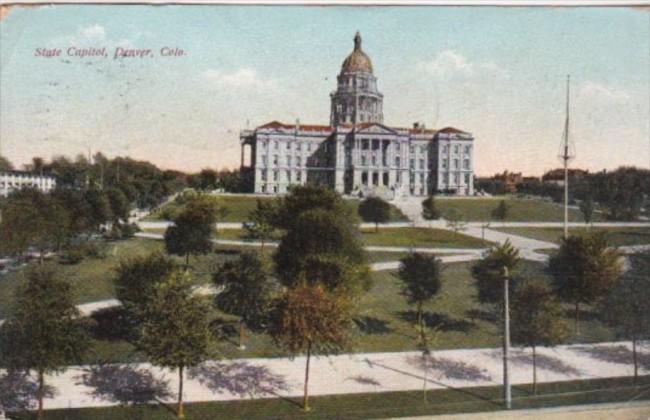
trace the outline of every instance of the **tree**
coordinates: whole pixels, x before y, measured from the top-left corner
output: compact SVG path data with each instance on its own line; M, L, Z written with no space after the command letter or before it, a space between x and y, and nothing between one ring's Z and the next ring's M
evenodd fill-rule
M126 222L129 218L130 210L130 205L129 201L127 197L121 189L117 188L112 188L107 191L107 196L110 208L110 212L112 216L114 223L119 223L121 219Z
M568 334L568 328L563 319L563 310L560 303L548 285L541 281L527 281L521 283L513 294L511 306L511 336L514 343L532 348L533 376L533 393L536 394L537 390L536 349L539 346L550 346L558 344L564 341Z
M634 379L636 383L638 376L638 366L637 345L639 340L650 339L650 253L640 253L629 256L630 268L601 303L601 317L605 322L616 330L619 336L632 341L632 355L634 367Z
M217 230L217 223L226 219L226 218L230 213L230 209L227 207L223 205L218 205L218 206L215 211L215 230Z
M43 418L43 401L45 381L45 374L64 371L68 364L80 362L83 354L89 343L85 322L76 308L71 285L55 276L54 272L44 267L38 266L27 272L27 282L17 290L13 309L6 321L0 328L0 360L4 366L11 370L35 371L38 379L38 419Z
M581 304L592 304L609 292L618 280L622 269L619 259L619 253L615 250L608 247L603 233L599 232L578 236L570 236L562 241L560 248L557 254L551 257L549 261L549 268L553 276L555 289L562 300L573 304L575 308L575 334L579 335L579 317Z
M9 171L14 170L14 167L12 163L5 157L1 155L0 156L0 171Z
M276 207L272 201L257 199L255 208L249 215L250 222L244 225L250 236L261 241L260 251L263 253L265 241L271 237L275 230L274 222L277 214L277 210Z
M192 290L189 277L177 271L168 276L164 281L157 285L151 300L146 306L143 315L138 346L149 358L154 365L178 370L179 380L177 418L184 418L183 405L183 390L184 368L195 366L207 359L209 353L210 335L207 314L210 308L201 297L192 295Z
M239 343L240 349L245 349L244 342L244 325L250 328L260 328L265 325L273 296L276 286L269 277L268 269L263 259L252 253L243 253L238 260L225 262L213 276L213 283L219 292L215 296L215 306L223 311L240 317L239 334Z
M390 219L390 205L382 199L378 197L368 197L359 204L358 212L363 221L367 222L371 222L375 224L375 232L378 232L378 223L387 223Z
M434 197L430 196L422 201L422 217L426 220L431 221L429 220L440 219L441 215L440 211L437 209Z
M506 202L505 200L500 200L499 204L498 205L492 212L492 216L493 218L502 222L506 220L508 216L509 211L509 207Z
M452 229L456 234L460 231L465 229L465 222L464 218L462 214L458 209L452 208L447 212L446 217L448 227Z
M269 331L277 344L292 354L306 353L305 378L303 400L303 410L309 410L308 395L310 360L312 353L327 354L340 350L347 341L350 322L349 307L341 298L329 293L320 285L309 285L303 284L288 290L275 301L274 307L271 313Z
M145 308L153 297L157 286L172 274L177 268L173 260L161 253L157 252L146 256L135 256L127 259L120 262L116 270L116 276L114 282L115 295L120 301L129 313L133 321L141 319Z
M519 251L511 245L510 241L506 240L502 245L493 245L486 253L483 258L475 263L472 267L471 272L474 279L478 292L478 299L480 303L495 304L501 304L503 301L503 282L504 268L507 268L511 274L517 266L520 260L519 255ZM512 284L510 290L511 294L516 284Z
M417 326L419 330L420 338L422 346L426 348L426 340L422 308L424 303L431 300L440 290L441 282L440 278L441 274L441 262L432 255L428 255L417 253L411 253L401 260L397 275L402 283L401 293L406 299L409 305L416 305L417 318Z
M65 208L51 196L31 188L16 191L9 196L3 206L2 213L2 220L0 220L0 251L19 256L31 247L37 248L40 254L40 261L43 262L44 255L47 250L57 248L69 233L70 217Z
M305 281L311 284L320 283L329 290L341 289L351 292L358 292L368 287L368 270L365 253L358 237L358 228L347 221L344 217L333 212L318 208L313 210L308 210L299 215L282 238L274 258L278 278L286 287L293 287Z
M346 223L357 228L358 222L358 218L353 209L337 192L327 187L308 184L308 185L292 187L290 193L283 197L280 202L276 219L276 227L285 230L289 230L296 222L301 214L309 210L321 209L336 214Z
M185 206L174 220L174 224L168 227L165 233L164 237L166 249L168 253L174 255L185 256L185 265L186 271L189 267L189 255L207 254L212 248L211 238L215 221L215 207L207 200L198 199L192 201Z
M104 224L113 218L110 201L106 192L101 190L92 188L84 192L84 199L88 206L87 208L88 212L87 217L91 230L97 230Z
M588 195L580 204L580 210L583 216L584 220L587 225L591 224L594 210L594 203L593 199L591 195Z

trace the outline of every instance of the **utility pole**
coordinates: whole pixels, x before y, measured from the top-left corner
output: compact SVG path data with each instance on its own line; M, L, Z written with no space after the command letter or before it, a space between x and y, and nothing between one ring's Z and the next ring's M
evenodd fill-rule
M509 303L509 268L504 266L503 270L504 288L504 326L503 349L504 399L506 409L511 409L511 388L509 372L510 335Z
M567 74L566 103L566 114L563 138L563 149L561 157L564 167L564 239L568 238L568 193L569 187L568 164L569 160L573 157L570 152L569 139L569 117L570 83L570 76Z

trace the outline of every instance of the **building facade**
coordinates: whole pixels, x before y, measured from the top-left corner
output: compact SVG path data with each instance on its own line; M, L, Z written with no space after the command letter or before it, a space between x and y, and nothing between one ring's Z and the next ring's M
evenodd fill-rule
M344 61L337 79L337 88L331 95L330 125L288 124L274 121L240 133L242 174L248 180L250 189L257 193L277 194L286 193L291 186L309 183L327 185L342 193L361 196L376 195L392 198L399 196L416 195L420 196L442 193L471 196L474 192L473 168L474 140L471 134L451 127L438 130L428 129L417 123L409 128L391 127L383 124L383 96L379 91L370 58L363 52L361 38L358 32L354 39L354 50ZM250 159L245 163L246 153Z
M56 180L53 176L45 175L40 175L24 171L0 171L0 196L5 197L9 195L12 191L24 188L36 188L41 191L48 192L56 187Z

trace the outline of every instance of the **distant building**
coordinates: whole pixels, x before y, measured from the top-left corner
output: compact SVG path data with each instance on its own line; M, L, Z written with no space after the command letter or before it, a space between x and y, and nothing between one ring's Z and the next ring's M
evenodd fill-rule
M55 177L48 175L41 175L23 171L12 171L0 171L0 196L5 197L15 190L31 187L44 192L48 192L56 187L56 181Z
M560 186L564 186L564 169L560 168L546 172L542 177L542 183L553 184ZM570 180L579 180L587 176L589 173L588 171L580 169L568 169L568 176Z
M380 195L390 198L397 196L414 195L422 196L440 192L461 195L474 195L473 157L474 153L472 135L456 128L428 129L417 123L410 128L400 128L383 125L383 96L378 90L370 58L361 50L361 36L357 33L354 39L354 50L343 62L338 78L337 90L331 94L330 125L288 124L274 121L240 133L242 175L248 179L249 188L257 193L276 194L287 192L289 186L309 183L327 185L344 194L363 195ZM245 163L246 147L250 148L250 161Z
M497 181L501 181L503 183L505 191L511 193L515 193L517 190L517 185L522 183L524 179L522 173L513 173L506 170L501 174L496 174L492 179Z

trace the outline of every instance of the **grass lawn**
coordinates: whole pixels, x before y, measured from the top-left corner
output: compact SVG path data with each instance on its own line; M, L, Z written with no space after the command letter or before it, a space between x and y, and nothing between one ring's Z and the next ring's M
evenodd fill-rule
M258 199L264 201L277 199L273 197L261 197L229 195L219 196L220 202L228 209L228 213L221 222L244 222L248 220L248 215L255 207ZM407 221L407 218L403 215L399 209L391 205L390 222ZM144 220L161 220L160 210L155 210ZM356 213L360 201L355 199L346 200ZM178 206L173 201L164 205L170 207L174 207Z
M539 200L530 200L511 198L504 198L508 206L508 216L505 221L510 222L555 222L563 221L563 208L559 205ZM435 204L445 218L453 208L458 210L463 216L466 221L488 221L493 220L491 213L499 204L501 198L478 198L474 199L437 199ZM569 219L574 222L583 221L582 215L579 210L569 209ZM600 221L602 218L599 212L594 215L594 221Z
M195 403L186 405L186 418L191 419L245 419L249 420L264 419L363 419L479 412L490 412L503 410L501 399L502 388L497 386L451 389L427 391L428 404L424 404L422 391L409 391L310 397L311 412L301 411L299 398L282 398L239 401ZM529 385L513 386L513 409L528 409L572 405L650 400L650 376L640 377L637 387L633 385L631 378L612 378L539 384L537 395L533 395ZM63 420L92 419L96 420L125 419L159 420L174 419L174 407L160 404L60 410L48 410L45 418ZM34 413L21 413L12 418L23 420L36 418Z
M607 240L610 246L624 246L631 245L650 244L650 228L620 227L594 227L589 230L596 232L605 232ZM504 227L495 229L502 232L515 234L531 238L559 244L563 235L563 228ZM570 227L569 234L579 234L589 231L584 227Z
M365 245L382 246L423 247L462 248L483 248L487 246L482 240L458 233L443 229L423 228L385 228L381 229L377 232L373 229L362 229L362 239Z
M112 283L115 273L115 269L122 259L139 255L145 255L158 250L162 251L165 247L161 241L139 238L133 238L125 241L109 242L102 242L101 246L105 249L105 258L86 258L78 264L71 265L59 263L56 258L46 263L54 268L58 275L72 283L76 295L74 300L78 303L83 303L106 299L114 297ZM193 280L198 284L209 282L212 268L226 259L232 257L229 252L224 251L197 257L190 257L190 263L193 269ZM25 275L27 267L23 267L0 277L0 318L4 318L13 300L13 293L21 282L25 281ZM183 264L185 259L178 257L174 257L179 264Z
M493 312L489 306L478 303L470 272L471 263L455 263L444 265L441 295L433 301L424 305L425 319L429 327L439 327L441 331L436 341L431 344L434 349L495 347L501 346L500 331ZM414 308L409 306L401 295L398 281L391 271L373 272L373 287L356 302L355 328L349 351L354 352L373 352L408 351L417 349ZM266 334L246 331L246 350L238 350L237 342L236 318L227 316L214 309L210 315L215 321L215 330L220 338L214 343L213 351L221 357L229 358L272 357L285 355ZM95 333L95 353L88 356L87 363L93 363L101 360L113 362L145 360L124 340L117 326L114 331L98 329ZM570 339L569 342L597 342L615 340L613 333L597 320L588 307L581 315L581 336L577 339ZM523 261L518 271L522 276L546 278L543 264ZM572 318L571 308L567 306L566 320L570 322ZM103 322L110 326L112 322Z

